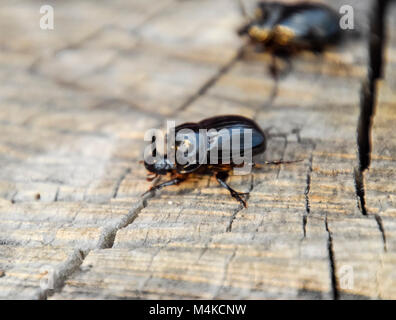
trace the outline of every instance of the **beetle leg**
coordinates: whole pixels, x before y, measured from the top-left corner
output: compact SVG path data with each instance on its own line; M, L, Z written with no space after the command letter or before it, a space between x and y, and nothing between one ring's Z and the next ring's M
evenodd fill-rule
M150 187L151 188L141 195L143 196L148 193L152 191L155 191L163 188L164 187L168 186L177 185L184 181L186 179L184 178L178 177L169 181L167 181L163 183Z
M279 80L279 78L283 77L289 74L292 69L292 64L289 53L281 53L273 52L271 58L271 62L269 66L269 69L270 73L274 79Z
M279 82L280 78L286 75L290 72L292 67L290 59L286 56L284 56L278 55L276 52L271 54L271 61L269 67L268 67L270 75L272 76L274 83L273 87L270 94L268 101L265 103L272 103L277 96L278 95L279 87ZM282 69L278 64L278 60L285 65Z
M151 182L152 181L159 176L157 175L159 174L154 174L152 175L148 175L146 179L146 180Z
M231 196L241 203L245 208L247 207L247 203L246 202L242 197L242 196L246 196L250 193L244 193L238 192L233 189L226 183L226 179L228 178L228 173L224 172L219 172L216 174L216 178L218 182L221 186L225 188L230 192Z

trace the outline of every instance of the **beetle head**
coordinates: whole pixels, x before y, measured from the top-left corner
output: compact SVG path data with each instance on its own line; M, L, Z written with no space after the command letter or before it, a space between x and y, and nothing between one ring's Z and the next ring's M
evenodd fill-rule
M153 173L161 175L164 175L171 171L175 169L175 165L165 156L165 157L158 159L159 160L155 159L154 158L153 163L149 163L146 161L144 161L144 164L147 170Z

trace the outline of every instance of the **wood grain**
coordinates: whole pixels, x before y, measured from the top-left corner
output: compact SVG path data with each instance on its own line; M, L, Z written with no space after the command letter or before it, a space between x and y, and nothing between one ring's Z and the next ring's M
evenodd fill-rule
M354 173L358 163L356 136L360 107L360 91L368 70L368 17L371 1L350 1L355 9L358 35L348 35L346 42L320 56L304 53L292 59L292 71L280 81L277 99L269 101L274 82L267 72L269 57L246 47L242 59L239 55L246 42L236 36L235 31L243 21L236 1L223 0L150 2L128 1L55 3L55 30L48 32L29 25L36 17L39 5L27 1L1 2L1 25L13 30L13 41L2 35L0 43L5 49L0 54L1 99L0 120L0 271L0 298L53 299L155 298L244 299L364 299L395 298L395 191L393 185L396 138L393 131L394 81L392 54L395 50L395 34L389 17L386 77L379 84L378 108L374 119L372 165L364 175L367 217L358 208ZM251 175L231 177L230 184L239 191L250 192L248 209L243 208L211 177L196 176L179 186L169 187L154 195L140 196L149 186L142 160L144 131L151 128L166 128L166 118L182 123L222 114L240 114L253 118L269 135L268 150L256 160L304 160L290 165L268 165ZM325 1L338 10L342 1ZM385 228L386 252L381 227ZM48 287L48 279L53 280L53 287ZM248 8L255 2L246 1Z

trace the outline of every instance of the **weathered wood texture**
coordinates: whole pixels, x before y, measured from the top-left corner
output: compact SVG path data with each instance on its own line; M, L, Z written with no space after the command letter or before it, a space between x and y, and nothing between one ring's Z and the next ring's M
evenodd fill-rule
M289 298L293 299L372 298L396 298L396 275L395 164L396 138L394 130L395 110L395 28L389 25L390 38L387 49L386 77L379 85L379 105L374 119L372 165L365 175L365 197L368 216L363 216L357 205L354 171L358 164L356 131L360 110L360 90L368 68L368 17L371 1L352 1L360 36L318 57L306 53L294 59L292 72L280 82L278 97L271 103L266 103L274 84L267 72L269 58L246 49L243 59L236 59L244 43L234 32L242 22L236 0L175 1L45 1L55 9L55 30L45 31L38 27L40 1L1 1L0 28L9 31L0 37L0 98L0 298L49 298L53 299L120 298ZM299 163L277 166L270 165L247 176L233 176L229 183L240 191L250 191L249 207L245 210L209 177L197 177L177 187L170 187L152 196L140 197L149 186L144 168L141 164L144 132L151 127L164 128L166 119L173 119L180 123L219 114L240 114L254 118L270 135L268 150L260 160L305 159ZM388 13L389 23L396 12L393 6ZM343 1L329 1L337 9ZM48 288L48 279L53 280L54 291ZM386 252L381 227L386 231Z

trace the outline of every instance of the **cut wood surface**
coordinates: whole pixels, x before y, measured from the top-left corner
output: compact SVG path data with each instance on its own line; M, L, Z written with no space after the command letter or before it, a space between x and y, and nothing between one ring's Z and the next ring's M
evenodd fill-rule
M304 53L293 58L291 72L280 80L276 99L269 101L275 83L268 73L269 55L256 53L235 33L244 21L236 0L177 1L31 1L0 1L0 27L8 32L0 35L0 167L0 298L5 299L134 299L138 298L183 299L279 299L396 299L396 199L395 70L396 61L395 4L386 11L388 40L385 57L385 76L377 84L377 108L373 118L371 166L360 173L357 129L361 112L361 89L370 67L368 19L373 1L349 1L355 10L356 29L344 43L320 56ZM166 119L183 123L223 114L240 114L254 119L269 135L268 149L257 161L284 160L304 160L293 164L267 165L250 175L231 177L230 184L239 191L251 193L245 209L217 184L215 178L194 176L188 182L141 197L150 186L142 160L145 131L151 128L166 128ZM54 30L41 30L39 9L44 3L54 6ZM327 0L337 11L344 2ZM254 1L244 1L249 9Z

